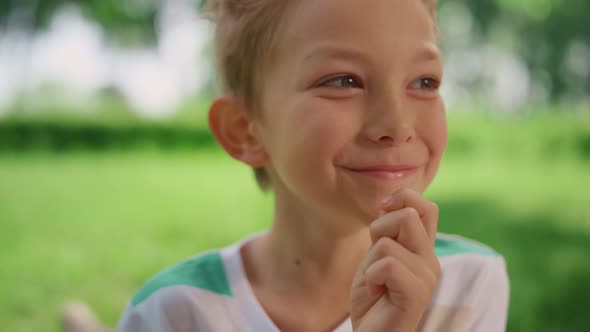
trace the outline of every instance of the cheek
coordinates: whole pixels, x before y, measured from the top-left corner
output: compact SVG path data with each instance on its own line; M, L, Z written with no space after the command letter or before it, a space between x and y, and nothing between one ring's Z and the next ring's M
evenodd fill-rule
M280 179L290 190L313 200L325 200L333 194L331 189L334 185L336 176L334 164L338 155L354 140L356 127L353 112L349 110L347 106L329 101L307 99L282 110L279 126L271 155L273 166Z
M426 171L426 175L428 182L432 181L437 171L448 142L448 133L446 116L442 102L434 110L425 115L423 119L420 119L422 136L424 142L428 149L429 157L429 163Z
M437 111L426 123L426 129L428 133L427 140L427 144L430 150L432 155L440 159L446 148L448 141L448 131L446 118L444 110Z
M344 103L340 104L334 102L317 99L309 99L298 104L296 110L292 112L285 124L286 131L290 131L289 137L291 147L300 154L303 154L305 158L312 158L317 162L324 163L333 161L334 157L339 153L346 144L354 139L354 134L356 129L354 120L345 115L352 113L347 111Z

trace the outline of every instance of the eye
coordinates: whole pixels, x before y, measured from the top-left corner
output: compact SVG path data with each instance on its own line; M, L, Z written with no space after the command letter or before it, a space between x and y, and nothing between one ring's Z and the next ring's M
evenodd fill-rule
M361 89L364 87L362 82L357 77L349 75L340 75L342 76L333 77L323 81L317 86L322 87L331 87L345 89Z
M426 90L433 91L437 90L440 86L440 81L436 79L427 77L423 78L420 78L414 81L410 84L410 88L412 89L421 90Z

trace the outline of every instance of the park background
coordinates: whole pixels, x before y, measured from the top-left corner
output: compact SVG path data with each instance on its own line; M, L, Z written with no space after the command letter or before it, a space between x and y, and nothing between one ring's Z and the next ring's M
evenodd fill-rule
M64 302L73 299L87 302L107 325L114 326L127 301L146 279L164 267L203 250L224 246L268 226L271 216L272 196L258 191L250 170L225 156L213 140L206 126L206 110L215 90L210 44L211 26L198 18L197 0L5 0L0 3L0 320L3 332L60 331L59 313ZM488 244L506 257L512 285L508 331L588 331L587 312L590 305L590 108L590 2L586 0L488 0L484 1L442 0L439 15L446 70L443 91L447 104L451 140L438 177L425 195L440 205L440 231L465 235Z

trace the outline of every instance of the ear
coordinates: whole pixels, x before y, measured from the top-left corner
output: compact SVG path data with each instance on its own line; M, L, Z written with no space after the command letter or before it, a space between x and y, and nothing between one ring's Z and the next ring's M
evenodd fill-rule
M212 132L218 143L222 146L224 150L234 158L243 162L254 168L260 168L266 164L268 160L268 156L263 146L253 131L254 126L253 117L249 116L245 107L241 101L234 97L224 96L216 99L212 104L209 111L209 125Z

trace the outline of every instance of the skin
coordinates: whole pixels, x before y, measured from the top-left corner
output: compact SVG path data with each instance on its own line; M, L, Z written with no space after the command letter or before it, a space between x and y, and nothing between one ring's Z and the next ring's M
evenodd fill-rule
M374 0L370 2L351 0L327 1L306 0L298 2L281 32L282 41L273 66L264 81L261 109L248 111L240 98L224 95L213 102L209 115L210 126L217 140L231 156L253 167L265 167L270 174L275 194L275 217L270 232L249 243L242 252L246 273L256 296L270 317L282 331L327 331L335 328L350 315L355 331L415 331L435 289L441 270L433 248L439 209L420 195L434 178L447 143L447 130L443 103L437 85L442 79L442 61L437 47L433 20L423 2L412 0ZM386 167L410 167L410 171L401 174Z

